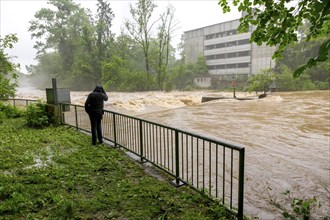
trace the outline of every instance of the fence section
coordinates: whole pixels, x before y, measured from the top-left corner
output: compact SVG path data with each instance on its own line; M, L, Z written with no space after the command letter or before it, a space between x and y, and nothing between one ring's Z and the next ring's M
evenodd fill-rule
M182 183L188 184L195 189L204 193L213 199L221 201L227 207L231 210L236 210L239 219L243 218L244 173L244 165L245 151L244 147L195 134L149 121L110 111L105 111L103 116L102 125L104 138L140 157L140 160L149 162L163 170L171 175L175 178L174 184L179 185ZM88 116L85 112L83 106L75 105L71 105L70 111L62 113L64 122L69 125L85 131L90 131L90 125Z
M39 100L33 100L23 99L19 99L7 98L5 99L0 99L3 103L5 103L18 107L24 107L29 105L29 104L37 102Z

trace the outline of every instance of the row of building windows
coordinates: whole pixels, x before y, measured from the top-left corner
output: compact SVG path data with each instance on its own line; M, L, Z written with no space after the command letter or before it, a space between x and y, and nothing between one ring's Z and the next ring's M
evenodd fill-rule
M212 70L225 69L233 69L244 68L248 68L250 65L250 63L236 63L234 64L230 64L214 65L210 65L208 66L208 70Z
M239 51L239 52L223 53L224 54L208 55L204 57L206 58L204 59L209 60L223 59L230 58L241 57L250 56L250 51Z
M205 46L205 50L209 50L221 48L237 46L243 45L250 44L249 39L242 39L244 40L239 40L227 42L221 43L210 45Z
M229 36L236 34L237 34L237 30L235 29L231 30L230 30L222 32L215 33L207 35L205 35L205 40L209 40L211 39L218 38L222 37Z

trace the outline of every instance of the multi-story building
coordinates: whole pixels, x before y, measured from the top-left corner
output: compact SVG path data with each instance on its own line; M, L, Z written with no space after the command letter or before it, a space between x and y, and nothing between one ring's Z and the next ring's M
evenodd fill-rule
M254 43L248 43L252 32L252 27L247 33L238 33L237 29L239 25L239 19L216 24L196 29L185 32L185 63L192 63L197 61L197 57L201 55L205 57L208 68L208 74L221 80L229 80L241 78L246 78L254 74L257 74L259 70L276 66L275 65L275 61L271 58L276 48L265 46L266 45L259 46Z

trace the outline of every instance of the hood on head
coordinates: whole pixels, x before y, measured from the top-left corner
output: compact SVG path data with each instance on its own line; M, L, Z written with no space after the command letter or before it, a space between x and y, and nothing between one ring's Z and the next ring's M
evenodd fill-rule
M103 92L103 87L101 85L97 85L94 90L93 92Z

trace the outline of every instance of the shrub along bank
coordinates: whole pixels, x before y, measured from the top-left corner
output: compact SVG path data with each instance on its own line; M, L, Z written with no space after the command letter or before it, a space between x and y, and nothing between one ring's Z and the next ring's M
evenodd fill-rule
M9 219L234 219L222 206L211 201L188 187L175 188L166 181L161 181L147 174L138 164L126 157L123 152L104 145L92 146L90 142L90 137L65 126L50 126L42 129L28 128L25 117L17 118L3 118L0 124L0 218Z

